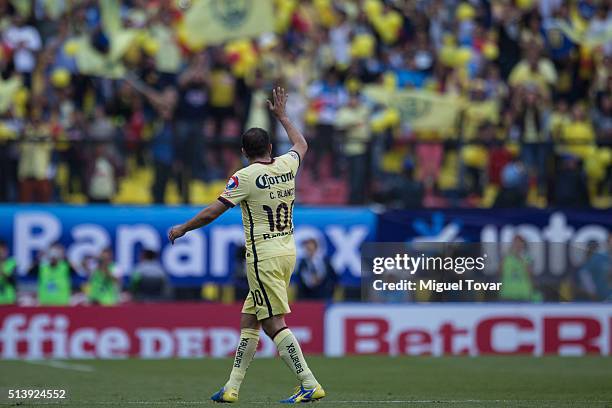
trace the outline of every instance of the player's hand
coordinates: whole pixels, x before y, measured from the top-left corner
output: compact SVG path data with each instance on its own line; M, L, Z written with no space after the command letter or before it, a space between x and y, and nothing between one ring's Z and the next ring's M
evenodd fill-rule
M280 119L286 115L286 103L288 98L288 94L283 87L277 87L272 90L273 99L271 102L268 98L267 103L269 108L275 116Z
M176 239L181 237L185 235L186 232L181 224L176 226L173 226L170 230L168 234L168 238L171 243L173 244Z

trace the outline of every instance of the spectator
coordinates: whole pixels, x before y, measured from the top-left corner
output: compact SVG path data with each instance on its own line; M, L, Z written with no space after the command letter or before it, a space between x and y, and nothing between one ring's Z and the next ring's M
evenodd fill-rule
M612 95L608 94L599 94L597 100L597 104L594 110L592 123L596 125L596 131L598 142L612 147Z
M562 141L564 128L570 123L571 119L569 109L569 105L566 100L561 99L555 105L553 110L550 116L549 126L551 139L556 143Z
M359 93L353 93L349 98L348 104L339 110L335 120L336 128L344 131L344 154L348 161L349 187L349 204L363 204L365 200L369 166L368 153L368 149L371 136L369 123L370 111L369 107L363 102Z
M92 203L110 203L116 191L116 187L115 168L108 155L106 146L99 145L95 147L95 154L93 160L91 173L89 177L89 201Z
M496 197L493 207L496 208L520 208L525 206L527 197L526 179L527 179L524 168L520 162L510 162L503 168L501 178L501 189Z
M387 188L384 199L387 204L393 207L408 209L422 208L425 193L425 189L423 183L415 179L414 174L414 162L410 159L405 159L403 163L401 176L391 178L390 184Z
M328 300L332 298L337 281L337 275L332 266L330 260L321 253L319 249L317 240L313 238L308 238L302 244L305 252L304 256L298 263L296 271L298 286L298 298L302 300Z
M51 163L52 147L49 126L42 121L38 114L33 114L31 123L26 126L22 140L18 171L20 183L20 202L47 202L51 200L52 195L51 174L52 170Z
M318 114L315 139L313 145L313 161L318 164L313 170L313 174L318 175L322 160L328 154L330 154L332 173L336 178L340 177L339 159L340 157L339 146L335 136L334 127L338 110L347 102L348 97L346 91L340 82L337 69L329 69L325 74L323 80L315 82L308 91L308 95L312 102L316 107Z
M159 260L158 254L153 250L145 249L141 251L139 262L136 265L130 277L130 287L137 300L162 300L168 297L168 283L166 275Z
M97 106L94 113L94 117L89 127L88 136L93 142L107 144L112 143L116 135L116 129L110 117L106 113L104 106Z
M213 140L215 144L215 158L217 164L223 169L223 154L224 150L222 145L224 137L225 126L230 119L234 118L236 113L237 83L236 79L227 68L229 65L224 53L219 51L214 61L212 69L210 73L210 93L209 97L208 110L213 121Z
M514 124L519 132L521 145L521 159L528 171L530 177L537 184L539 193L544 193L547 171L547 165L550 149L548 141L548 114L546 110L546 99L536 86L528 85L516 91Z
M17 299L16 293L16 281L15 277L16 263L14 259L9 256L9 251L6 242L0 240L0 305L16 304Z
M527 247L527 243L523 237L515 234L509 252L503 257L501 267L501 280L502 286L499 294L500 300L511 301L536 301L541 299L541 295L536 290L532 272L533 262L528 253Z
M12 18L12 23L4 32L3 39L7 46L12 49L14 65L16 71L24 75L26 84L30 84L31 75L36 65L36 53L41 50L42 42L38 30L34 26L26 24L25 18L18 13L15 13Z
M586 261L578 272L579 281L581 289L587 294L589 300L600 301L611 300L612 292L610 285L610 281L612 277L612 234L608 234L607 247L602 251L598 251L599 245L597 241L591 241L587 243Z
M249 111L247 116L246 125L247 129L255 127L262 128L269 132L271 128L271 124L267 102L269 95L269 91L264 88L264 80L261 73L257 73L254 82L249 105Z
M247 276L246 255L246 247L243 245L236 247L234 255L234 265L232 279L233 277L233 284L235 292L235 298L240 299L244 299L249 293L249 289Z
M571 120L563 127L562 134L562 151L578 157L585 161L589 160L595 141L595 133L592 124L586 114L583 104L577 103L572 110Z
M171 86L166 86L162 92L158 92L144 84L132 83L134 87L142 92L147 98L159 115L160 121L157 125L156 133L152 141L152 150L155 174L152 189L153 202L158 203L163 203L168 182L173 173L173 167L175 159L175 111L177 100L177 94L175 88ZM190 186L182 186L186 189Z
M16 184L17 164L16 156L19 146L14 143L17 136L19 127L21 126L20 121L8 119L9 120L0 120L0 202L15 201L14 199L17 188Z
M541 47L536 43L525 45L525 58L518 63L513 69L509 78L509 84L514 87L521 85L527 85L534 84L538 90L537 92L547 98L549 97L551 88L557 82L557 75L556 70L551 61L541 55Z
M570 155L562 155L560 158L559 170L555 179L554 190L554 196L552 201L556 206L563 207L577 208L590 206L590 198L587 189L587 184L586 177L582 168L582 164L578 158Z
M184 182L187 187L192 179L202 176L205 153L204 148L204 125L207 115L206 105L208 101L208 84L207 80L208 68L205 54L199 53L194 58L192 62L178 78L178 97L176 131L178 142L177 157L181 164L184 175ZM190 202L189 188L182 188L183 195L182 199L185 204Z

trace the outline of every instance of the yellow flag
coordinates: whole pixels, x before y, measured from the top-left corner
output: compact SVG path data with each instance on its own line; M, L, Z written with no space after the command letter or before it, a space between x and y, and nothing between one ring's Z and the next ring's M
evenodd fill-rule
M102 25L106 33L110 36L121 30L121 25L120 4L119 0L104 0L100 2L100 9L102 21Z
M32 2L29 0L11 0L10 4L11 3L19 15L25 18L26 18L31 14L32 6Z
M272 0L194 0L193 4L184 16L185 29L191 39L195 42L201 41L207 44L218 44L234 38L251 37L274 30L274 16Z
M408 123L411 128L418 131L445 131L451 129L455 126L456 120L460 107L460 102L458 98L454 96L440 94L425 90L399 90L391 92L381 86L372 86L363 90L367 96L377 102L382 103L399 110L402 123Z
M160 72L175 73L180 70L182 59L180 50L175 41L171 30L161 24L157 24L151 27L150 34L156 40L159 45L159 50L155 55L156 67Z
M102 54L92 47L87 36L82 36L74 40L77 46L77 50L75 56L76 63L79 71L84 74L95 76L105 77L114 79L121 78L125 75L126 69L120 59L125 53L137 34L137 30L133 29L124 29L113 34L110 38L111 46L108 54Z

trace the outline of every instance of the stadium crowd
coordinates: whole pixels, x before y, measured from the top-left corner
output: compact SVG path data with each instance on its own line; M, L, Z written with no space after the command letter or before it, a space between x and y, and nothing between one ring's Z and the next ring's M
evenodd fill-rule
M587 206L610 207L612 152L612 15L609 2L593 0L414 1L388 0L343 1L339 0L275 1L274 26L253 40L234 39L217 46L194 41L184 19L192 1L22 1L0 0L0 200L25 202L206 203L214 199L233 170L240 166L239 141L243 129L256 125L270 130L277 152L286 148L287 137L267 112L265 100L273 84L284 84L290 91L289 115L306 134L313 150L300 173L299 198L303 203L354 204L378 203L405 208L457 206ZM407 106L394 106L372 97L368 90L377 87L388 94L408 89L423 94L457 98L451 129L422 128L406 114ZM100 63L95 70L89 65L94 59Z

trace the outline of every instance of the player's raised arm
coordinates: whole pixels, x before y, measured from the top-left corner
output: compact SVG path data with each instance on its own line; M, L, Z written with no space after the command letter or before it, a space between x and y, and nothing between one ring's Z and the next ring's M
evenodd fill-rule
M308 145L303 135L291 122L286 114L286 106L288 95L284 88L278 87L272 90L273 101L267 100L268 106L275 116L280 122L282 124L288 135L289 139L293 145L291 149L298 153L302 160L308 149Z
M183 224L172 227L168 235L169 240L173 244L176 239L182 237L188 232L202 227L211 223L228 209L228 207L219 201L215 201L210 205L203 209L195 216L191 219Z

